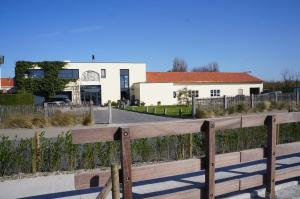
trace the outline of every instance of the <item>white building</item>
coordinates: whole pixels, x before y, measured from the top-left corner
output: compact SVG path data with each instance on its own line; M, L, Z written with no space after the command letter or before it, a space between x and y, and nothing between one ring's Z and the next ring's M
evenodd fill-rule
M146 72L146 81L144 82L134 84L135 97L147 105L155 105L159 102L166 105L177 104L178 102L176 97L179 90L186 88L198 98L204 98L225 96L247 95L260 93L263 89L263 81L246 73L210 72Z
M108 102L108 100L115 101L122 99L134 101L139 100L147 105L155 105L159 102L166 105L177 104L176 94L178 90L186 88L195 94L198 98L209 97L214 97L226 95L228 96L243 95L249 95L252 93L260 93L263 89L263 81L246 73L201 72L146 72L146 64L142 63L99 63L93 62L89 63L85 62L67 62L64 69L59 72L59 78L74 78L79 80L68 84L62 94L68 95L74 104L79 104L87 102L91 100L97 105L102 105ZM43 71L36 69L30 69L28 75L34 77L44 76Z

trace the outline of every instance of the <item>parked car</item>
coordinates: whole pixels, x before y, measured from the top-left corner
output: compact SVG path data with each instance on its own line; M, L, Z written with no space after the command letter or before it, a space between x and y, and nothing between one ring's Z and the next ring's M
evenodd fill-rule
M49 105L54 105L59 106L70 105L71 103L71 101L67 96L63 95L58 95L52 98L50 98L50 100L48 102Z

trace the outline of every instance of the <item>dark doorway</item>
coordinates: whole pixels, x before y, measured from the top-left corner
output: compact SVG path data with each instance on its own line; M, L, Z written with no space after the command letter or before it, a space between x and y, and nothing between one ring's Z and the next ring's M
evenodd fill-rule
M254 88L250 88L250 95L253 94L259 94L260 92L260 88L258 87Z
M89 104L90 101L93 101L93 104L96 105L100 105L102 104L101 99L101 86L99 85L85 85L87 86L82 86L80 87L81 91L80 90L81 96L81 103L84 104Z

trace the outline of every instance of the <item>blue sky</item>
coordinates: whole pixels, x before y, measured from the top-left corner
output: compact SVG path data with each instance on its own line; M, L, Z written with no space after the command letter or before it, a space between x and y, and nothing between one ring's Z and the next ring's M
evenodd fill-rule
M2 67L2 76L13 77L15 62L19 60L39 61L48 60L91 61L91 54L95 54L97 61L112 62L116 61L137 62L146 62L148 71L168 71L171 67L173 58L176 56L184 58L190 67L204 65L210 62L218 62L222 71L251 71L255 75L266 80L280 79L282 71L286 68L296 71L300 69L300 0L294 0L170 0L121 0L117 1L109 0L81 0L0 0L0 54L5 55L5 63Z

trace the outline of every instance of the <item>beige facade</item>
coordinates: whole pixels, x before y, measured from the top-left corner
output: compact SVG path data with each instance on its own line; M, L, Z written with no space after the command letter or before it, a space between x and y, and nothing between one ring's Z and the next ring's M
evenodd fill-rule
M131 89L134 83L146 81L146 64L142 63L90 63L69 62L65 65L65 69L79 69L79 79L75 83L73 82L69 83L65 89L65 91L72 91L72 102L75 104L79 104L82 102L81 95L81 90L82 86L101 86L101 90L100 94L101 98L101 104L104 104L108 102L108 100L115 101L119 100L121 98L120 77L120 69L128 69L129 73L129 89ZM105 70L105 78L101 74L101 70Z
M156 105L158 101L163 105L170 105L177 104L178 102L176 97L174 97L174 92L177 92L182 89L187 88L187 90L198 91L198 98L207 98L211 97L211 91L219 90L219 96L223 96L250 95L250 88L259 88L260 93L263 89L263 83L258 83L260 84L254 83L253 84L247 83L248 84L242 83L217 83L213 84L213 83L208 84L202 83L191 83L187 84L171 83L138 83L134 85L134 91L136 98L143 102L147 105Z

